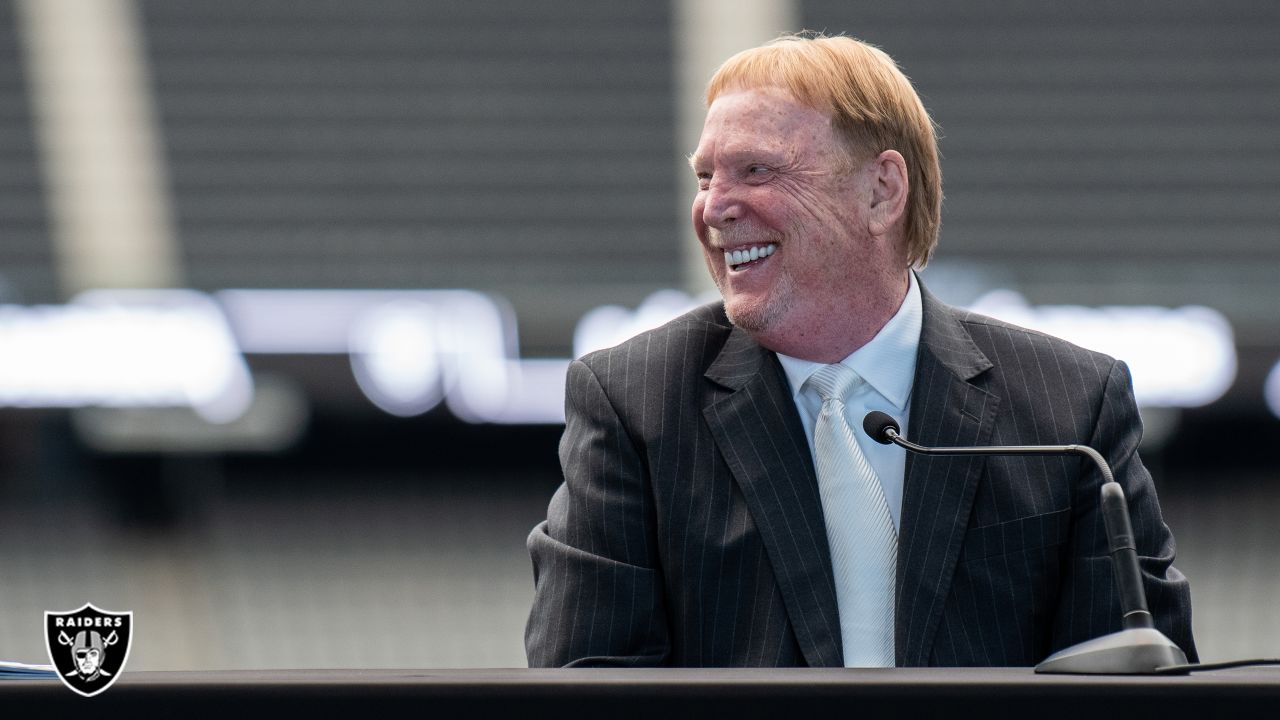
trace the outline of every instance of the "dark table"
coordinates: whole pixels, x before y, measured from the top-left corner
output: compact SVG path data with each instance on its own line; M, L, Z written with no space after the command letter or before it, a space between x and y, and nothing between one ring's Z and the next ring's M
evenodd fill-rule
M181 672L128 672L102 695L85 700L54 680L0 680L0 706L8 717L38 717L60 711L98 718L125 714L228 717L237 720L299 713L346 713L374 717L408 714L414 717L469 717L484 714L519 718L636 717L664 720L675 717L875 717L979 719L1006 717L1100 719L1118 717L1211 718L1280 717L1280 668L1245 668L1179 677L1036 676L1030 669L781 669L539 670L517 669L451 670L336 670Z

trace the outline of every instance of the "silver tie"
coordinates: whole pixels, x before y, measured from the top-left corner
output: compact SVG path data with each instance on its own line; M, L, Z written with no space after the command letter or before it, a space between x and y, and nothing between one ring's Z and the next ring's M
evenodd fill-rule
M818 393L823 403L815 425L817 476L831 554L846 667L893 667L897 534L879 479L862 451L845 416L845 398L865 382L848 366L836 364L822 367L805 383Z

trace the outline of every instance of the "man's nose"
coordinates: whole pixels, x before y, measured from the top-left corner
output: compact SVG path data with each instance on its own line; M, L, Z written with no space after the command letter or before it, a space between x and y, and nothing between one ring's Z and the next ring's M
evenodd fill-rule
M703 221L707 226L718 229L722 229L730 223L741 218L744 211L741 199L733 184L725 182L717 182L713 180L708 189L704 202L702 217Z

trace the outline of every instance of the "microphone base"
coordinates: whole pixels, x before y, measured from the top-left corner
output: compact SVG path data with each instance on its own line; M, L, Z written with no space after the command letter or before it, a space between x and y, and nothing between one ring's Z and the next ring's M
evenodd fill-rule
M1083 642L1055 653L1036 666L1035 672L1039 674L1064 674L1131 675L1154 674L1158 668L1175 665L1184 665L1188 662L1182 650L1159 631L1151 628L1137 628L1124 630Z

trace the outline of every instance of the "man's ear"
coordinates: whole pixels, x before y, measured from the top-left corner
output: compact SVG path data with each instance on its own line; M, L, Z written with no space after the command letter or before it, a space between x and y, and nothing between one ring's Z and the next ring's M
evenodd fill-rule
M869 228L872 234L878 236L888 233L903 216L905 212L908 193L908 178L905 160L899 152L890 149L884 151L870 161L868 169L871 185L871 198L869 222Z

